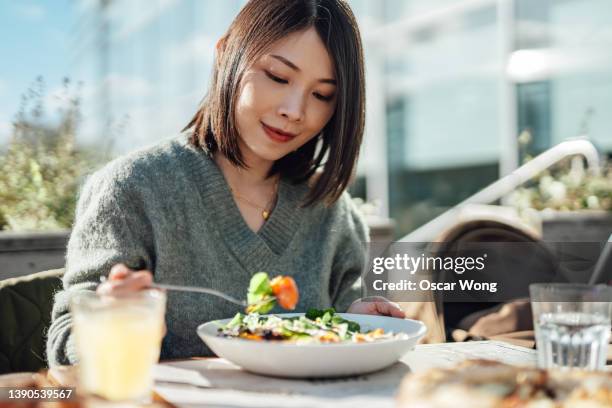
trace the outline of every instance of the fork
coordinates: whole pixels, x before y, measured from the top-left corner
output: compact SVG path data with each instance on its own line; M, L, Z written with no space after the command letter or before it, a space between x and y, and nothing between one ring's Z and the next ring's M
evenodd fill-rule
M198 287L185 286L179 285L165 284L153 283L150 288L162 289L167 290L206 294L218 297L223 299L229 302L240 306L245 307L249 306L248 302L244 300L240 300L233 297L215 289ZM103 283L107 281L107 276L100 276L100 282ZM265 303L270 299L258 302L251 305L257 305Z
M163 289L167 290L187 292L208 294L214 296L221 298L227 301L244 307L248 306L247 301L243 300L239 300L233 297L215 289L198 287L182 286L180 285L162 284L155 283L150 286L153 288Z

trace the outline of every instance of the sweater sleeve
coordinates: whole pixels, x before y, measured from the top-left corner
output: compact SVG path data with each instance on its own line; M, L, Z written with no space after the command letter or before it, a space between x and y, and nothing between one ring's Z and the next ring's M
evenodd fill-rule
M348 194L344 193L341 199L340 213L341 217L341 224L338 228L341 236L334 257L330 288L330 296L333 307L340 312L345 312L353 301L361 297L360 279L367 260L367 244L369 232L366 222Z
M95 291L102 275L107 275L113 265L121 262L132 268L154 270L154 260L151 241L151 229L142 204L134 198L135 194L126 185L125 178L118 177L108 166L90 177L82 189L76 209L75 222L67 248L66 261L66 271L63 278L63 290L55 295L52 313L52 322L47 335L47 358L50 366L76 363L77 359L75 347L71 333L72 319L69 310L70 300L81 291Z

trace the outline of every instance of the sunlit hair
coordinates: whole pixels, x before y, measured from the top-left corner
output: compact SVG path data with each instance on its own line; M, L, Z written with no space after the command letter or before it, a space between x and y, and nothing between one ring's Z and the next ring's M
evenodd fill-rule
M336 201L348 185L356 165L363 134L365 117L365 86L363 53L359 30L354 15L346 2L341 0L251 0L241 10L222 39L222 51L214 65L209 89L198 111L184 130L191 130L190 143L210 153L219 151L237 166L246 167L239 148L235 113L236 101L244 72L264 54L270 45L293 33L314 27L328 51L334 64L337 84L337 99L335 112L320 134L295 151L277 160L272 167L270 175L280 173L297 183L307 180L322 166L322 171L313 184L303 204L307 206L320 201L330 204Z

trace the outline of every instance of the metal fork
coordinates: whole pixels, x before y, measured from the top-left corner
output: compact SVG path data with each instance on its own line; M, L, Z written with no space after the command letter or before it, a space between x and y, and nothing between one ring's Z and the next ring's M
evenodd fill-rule
M247 301L237 299L220 291L214 289L208 288L185 286L180 285L164 284L154 283L149 287L154 288L167 290L197 293L201 293L210 295L218 297L235 304L244 307L248 306ZM100 276L100 282L103 283L107 281L107 276ZM257 305L265 303L270 300L264 300L253 305Z
M244 300L239 300L220 291L214 289L208 288L194 287L177 285L165 284L161 284L155 283L150 287L161 289L177 291L208 294L214 296L221 298L227 301L244 307L248 306L248 303Z

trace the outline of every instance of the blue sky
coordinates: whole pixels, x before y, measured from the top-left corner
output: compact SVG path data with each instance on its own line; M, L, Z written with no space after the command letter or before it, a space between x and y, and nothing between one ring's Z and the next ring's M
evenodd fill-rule
M208 2L176 0L140 0L118 1L109 8L107 16L111 27L112 59L108 72L101 79L97 64L96 31L98 20L92 16L92 8L99 0L0 0L0 107L0 149L7 144L22 95L39 75L43 76L46 86L45 106L47 114L53 114L60 105L54 94L61 90L62 79L67 76L74 82L83 81L81 113L83 118L77 137L79 142L92 143L107 136L101 129L96 100L103 83L112 93L113 123L119 123L128 115L130 119L128 130L130 137L119 140L116 147L122 152L143 144L143 140L150 142L173 133L189 120L203 94L204 82L201 78L189 84L183 72L175 69L162 79L159 72L166 72L168 63L187 69L196 61L204 65L204 71L208 74L213 45L209 37L189 31L194 27L184 22L195 8L206 19L208 30L217 25L217 31L224 29L235 12L235 6L214 7L217 12L228 9L227 15L212 14L205 6ZM181 92L185 94L192 93L180 108L175 98L172 103L162 106L161 102ZM164 37L156 38L160 26L153 26L161 14L163 18ZM158 125L163 116L167 118L165 127ZM159 118L152 126L151 117Z
M0 82L0 145L5 144L11 128L10 124L18 109L21 96L39 75L43 75L48 91L58 88L63 78L67 76L74 79L71 71L74 61L74 56L71 52L72 34L76 28L75 22L76 2L68 0L0 0Z

